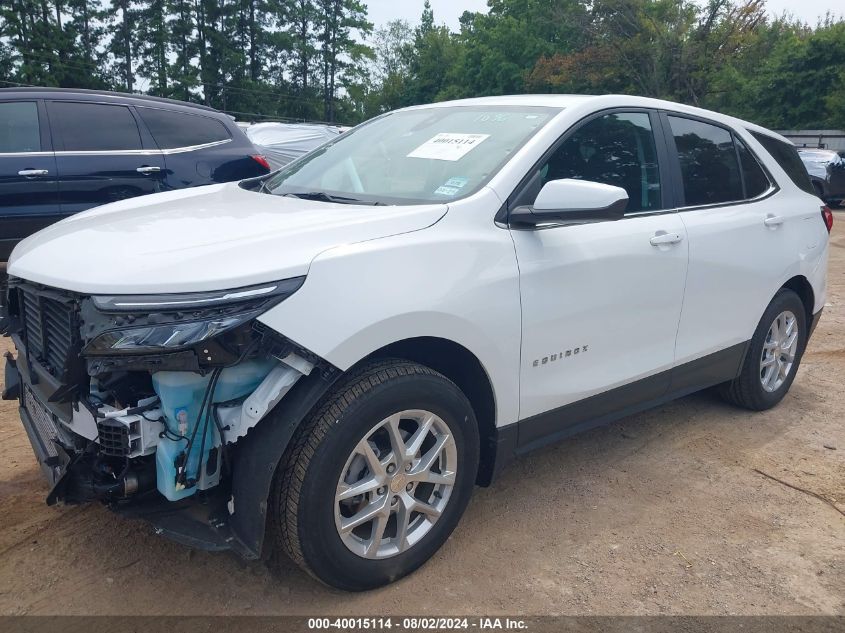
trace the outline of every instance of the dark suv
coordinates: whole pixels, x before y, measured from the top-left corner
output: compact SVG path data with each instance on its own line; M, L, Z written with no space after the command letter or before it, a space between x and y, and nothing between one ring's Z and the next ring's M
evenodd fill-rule
M269 173L268 165L238 126L226 115L211 108L162 98L82 90L38 88L0 89L0 262L6 261L14 246L23 238L67 216L101 204L145 194L254 177Z
M845 159L836 151L821 149L805 149L801 148L798 152L807 170L816 193L822 200L829 204L842 204L845 199Z

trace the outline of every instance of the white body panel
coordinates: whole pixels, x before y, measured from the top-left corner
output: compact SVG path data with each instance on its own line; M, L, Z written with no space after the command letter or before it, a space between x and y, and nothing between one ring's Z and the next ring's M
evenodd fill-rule
M397 207L352 206L261 194L241 189L236 182L152 195L109 204L67 218L22 241L14 250L7 269L10 275L82 293L170 293L233 288L305 275L311 260L323 250L342 244L422 229L438 221L446 211L445 205Z
M675 338L683 297L687 263L687 241L683 239L676 244L653 246L649 240L660 232L685 235L683 224L676 213L650 216L634 216L619 221L527 231L512 231L520 268L523 326L522 380L520 418L526 418L670 368L674 361Z
M123 201L72 217L22 242L10 258L10 275L86 294L172 293L232 288L308 274L305 283L295 294L260 317L262 322L343 370L386 345L413 337L438 337L460 344L477 357L493 385L497 426L506 425L747 340L774 293L790 276L804 275L813 286L816 312L824 304L827 238L814 197L802 192L743 129L767 130L723 115L661 101L632 97L523 96L466 100L465 105L533 105L565 108L539 131L475 195L443 205L397 206L349 206L245 192L234 183ZM586 116L611 107L657 108L700 116L735 128L780 184L780 191L760 202L535 231L511 231L493 221L496 214L532 166L561 135ZM532 361L586 344L588 353L564 360L541 375ZM652 245L649 240L659 231L680 235L680 243ZM774 230L762 222L771 213L785 220Z
M497 420L515 422L518 418L520 331L519 274L510 233L494 224L493 216L501 203L493 192L486 188L471 198L451 204L448 214L428 230L326 250L314 260L304 285L292 296L258 319L344 370L372 352L394 342L417 337L438 337L458 343L477 356L495 388Z
M796 275L803 275L811 279L813 270L824 253L826 237L824 226L819 222L818 203L814 199L803 205L786 196L776 195L771 198L748 204L680 213L689 236L690 254L687 288L677 341L676 362L682 363L748 340L752 335L767 304L782 285ZM768 216L783 218L783 224L769 227L763 223ZM816 305L825 298L816 288Z

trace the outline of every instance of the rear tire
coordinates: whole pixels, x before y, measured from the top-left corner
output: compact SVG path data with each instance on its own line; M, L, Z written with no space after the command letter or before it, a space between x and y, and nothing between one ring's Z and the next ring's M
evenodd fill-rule
M372 589L397 580L420 567L443 545L457 524L469 500L477 474L479 454L478 426L470 403L454 383L430 368L401 359L368 364L340 381L298 430L276 473L270 500L270 513L276 546L312 576L333 587L353 591ZM355 524L373 514L370 520Z
M728 402L747 409L758 411L769 409L779 403L788 391L795 377L806 345L808 328L805 306L799 296L793 290L781 289L766 309L751 340L740 372L737 378L720 386L719 393Z

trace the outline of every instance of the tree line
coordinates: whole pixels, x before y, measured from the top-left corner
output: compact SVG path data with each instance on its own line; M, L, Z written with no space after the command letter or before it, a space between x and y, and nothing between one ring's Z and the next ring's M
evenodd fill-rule
M488 13L465 12L456 31L438 23L427 0L417 25L398 19L374 29L362 0L6 0L0 10L0 78L6 85L23 84L139 91L209 104L244 119L289 118L355 123L393 108L446 99L513 93L628 93L669 99L730 113L774 128L845 127L845 22L829 16L812 26L787 17L770 18L763 0L488 0Z

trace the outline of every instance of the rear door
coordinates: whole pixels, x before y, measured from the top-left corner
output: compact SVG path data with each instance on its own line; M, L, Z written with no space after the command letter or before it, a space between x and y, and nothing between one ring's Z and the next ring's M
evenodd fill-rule
M42 102L36 100L0 101L0 261L6 261L17 242L60 218L55 158L50 142L49 130Z
M161 191L163 186L165 163L161 153L148 136L145 143L142 139L142 133L132 109L124 105L108 104L79 101L47 101L47 107L55 144L61 206L62 213L70 214L110 202Z
M172 188L181 188L236 180L265 173L257 170L258 165L244 148L234 143L232 136L224 124L215 118L196 113L182 112L149 106L137 106L136 111L150 132L158 147L163 151L167 169L167 185Z
M784 274L799 255L796 249L796 234L801 231L802 213L785 197L774 195L777 189L748 145L730 128L711 121L672 113L663 113L662 118L674 159L673 166L682 186L679 215L685 225L689 240L689 262L685 298L678 331L676 355L679 366L673 377L673 390L731 378L741 361L745 342L750 339L762 314L782 280Z

